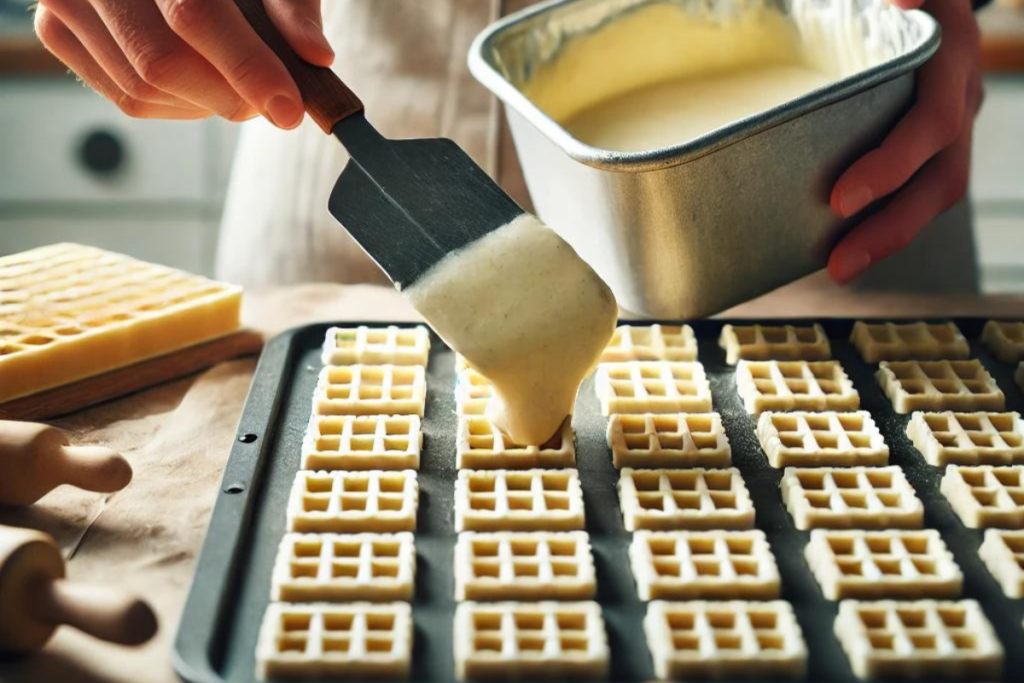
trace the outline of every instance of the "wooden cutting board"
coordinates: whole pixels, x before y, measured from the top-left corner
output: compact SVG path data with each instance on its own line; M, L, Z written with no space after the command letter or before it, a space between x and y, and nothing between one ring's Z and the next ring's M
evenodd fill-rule
M197 345L35 394L19 398L0 405L0 419L42 420L77 411L113 399L125 396L149 387L193 374L227 360L258 354L263 346L263 336L249 329L240 331Z

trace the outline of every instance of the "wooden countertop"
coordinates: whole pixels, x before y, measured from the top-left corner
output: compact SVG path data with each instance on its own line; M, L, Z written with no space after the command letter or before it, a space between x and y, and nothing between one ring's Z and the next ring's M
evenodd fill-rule
M1014 8L996 1L978 13L982 31L982 59L985 70L991 73L1024 73L1024 6ZM44 49L32 33L19 35L0 35L0 75L60 75L67 72L67 68Z

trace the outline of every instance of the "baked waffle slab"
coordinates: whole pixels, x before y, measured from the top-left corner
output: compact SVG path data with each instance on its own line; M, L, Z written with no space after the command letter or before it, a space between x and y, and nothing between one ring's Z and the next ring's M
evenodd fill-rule
M807 663L807 648L791 606L783 601L759 602L674 602L656 601L649 604L644 626L657 677L662 680L727 679L799 679L805 675Z
M618 487L625 528L630 531L641 529L748 529L753 527L755 514L752 502L739 470L733 468L712 470L699 468L667 470L638 470L622 468Z
M894 410L901 415L916 411L1002 411L1005 407L1005 396L987 370L977 359L958 361L920 361L882 362L877 373L879 384L892 402Z
M65 242L0 258L0 403L116 369L204 342L236 331L240 324L241 288L90 247Z
M1003 663L1003 649L990 623L976 601L883 601L867 602L848 600L840 603L838 616L835 621L835 633L848 656L854 672L862 679L914 679L918 680L955 679L968 681L991 680L1000 677Z
M617 328L611 340L600 358L601 362L654 361L694 361L697 357L697 344L692 328L688 325L675 326L654 324L652 325L622 325Z
M962 466L948 465L941 483L941 490L965 525L971 528L985 528L992 527L1014 529L1024 529L1024 466Z
M736 381L737 391L749 413L758 414L764 411L786 411L799 410L822 411L849 411L858 410L860 403L859 395L839 361L740 361L736 370Z
M1015 599L1024 598L1024 531L1012 531L996 529L990 529L985 532L984 540L979 550L979 556L998 583L1007 597Z
M516 679L527 680L546 679L563 680L571 678L603 679L607 674L610 659L606 633L600 607L596 602L549 602L460 603L455 612L454 653L457 679Z
M921 502L902 470L895 466L886 467L814 468L786 468L782 480L782 497L798 529L831 528L894 529L917 529L922 527L924 510Z
M683 661L687 672L673 671L670 678L719 675L727 680L774 680L789 674L787 630L760 627L760 650L748 648L741 621L696 634L686 624L686 609L674 612L671 647L653 651L643 626L649 603L639 592L647 584L651 600L712 601L711 607L742 599L753 610L779 598L791 603L806 649L804 681L855 683L858 679L835 631L837 610L862 586L877 568L876 585L939 587L948 576L940 545L920 540L935 529L962 574L961 594L885 592L881 600L976 599L1006 650L1003 681L1024 680L1024 648L1019 647L1024 600L1009 599L979 549L985 530L966 528L939 488L944 471L929 463L906 434L913 416L897 414L874 377L878 365L865 363L849 341L853 320L783 320L769 325L822 326L830 341L832 357L842 366L889 451L888 466L900 470L913 492L892 481L847 481L841 473L864 469L797 463L799 471L833 475L834 490L807 479L808 491L829 492L815 501L831 508L834 498L895 503L893 511L872 503L865 512L891 514L915 497L923 511L923 529L871 528L828 529L836 564L845 568L837 601L827 597L805 554L813 531L800 531L787 509L781 486L786 469L771 467L757 437L758 419L748 413L736 390L735 371L717 343L724 323L738 327L770 321L702 320L691 322L714 407L712 411L659 413L672 419L683 413L695 447L707 432L708 416L716 413L731 453L727 467L700 461L652 468L636 463L616 468L607 438L611 417L603 415L593 376L584 383L572 415L577 467L568 469L579 482L582 520L576 529L520 528L512 526L456 532L456 375L454 354L431 331L425 406L419 425L423 438L416 478L415 586L410 599L358 598L360 603L383 608L398 602L410 605L416 626L407 675L414 681L455 681L455 612L459 602L476 604L596 601L607 637L607 667L580 676L633 683L657 678L656 662ZM327 328L327 324L299 329L267 344L239 428L175 646L174 661L188 683L251 683L256 677L260 621L270 603L281 540L289 533L287 507L299 469ZM490 507L507 494L519 507L532 509L538 492L544 505L529 517L546 522L566 498L559 467L538 471L557 474L549 487L516 480L499 496L495 471L515 476L525 470L463 469L484 475L476 489L486 524L495 523ZM1024 394L1013 387L1014 366L997 361L977 341L987 320L957 319L957 324L979 359L1006 394L1006 412L1024 413ZM321 479L308 491L313 509L350 493L357 507L371 491L327 488ZM514 656L502 634L485 628L478 655L493 662ZM627 530L617 486L628 477L648 508L633 508L634 532ZM290 532L302 536L394 536L406 532L372 527ZM406 469L335 470L326 464L306 476L402 475ZM296 574L320 573L327 560L322 545L318 557L299 550ZM295 598L280 602L304 608L348 607L348 599ZM567 642L542 646L554 661L583 646L573 632ZM670 451L685 432L677 421L656 425ZM393 573L394 559L383 545L372 553L380 574ZM863 534L866 547L849 556L836 536ZM894 635L896 654L916 655L927 639L907 642ZM339 574L352 574L352 545L337 550ZM648 425L620 412L626 434L647 434ZM732 665L742 659L780 661L778 673L772 665ZM514 634L536 648L535 628ZM778 593L771 594L770 558L778 573ZM630 448L651 450L648 436L632 440ZM662 481L661 472L685 472L683 479ZM645 536L650 554L633 562ZM455 550L473 538L470 557ZM474 563L473 573L463 573L464 558ZM296 660L315 658L304 646ZM889 634L879 632L875 643L881 647ZM365 564L361 545L357 577ZM965 431L986 432L964 422ZM654 572L641 578L644 564ZM595 569L591 585L588 558ZM737 522L747 528L723 528ZM464 600L455 597L461 583Z
M1003 321L991 320L986 323L981 336L981 342L985 347L995 358L1004 363L1016 363L1024 361L1024 321Z
M696 362L633 361L618 363L601 363L597 370L595 386L604 415L616 413L649 413L710 412L712 408L710 387L702 365Z
M647 414L634 415L613 414L608 422L607 438L615 467L652 468L717 467L728 467L731 462L731 448L720 417L717 413L701 414Z
M425 326L403 328L393 325L385 327L371 327L362 325L353 327L334 327L327 330L321 360L325 366L340 365L427 365L430 345L429 334Z
M740 360L826 360L831 358L831 346L823 328L817 324L805 327L788 325L780 326L751 325L747 326L736 326L725 324L722 329L719 344L726 352L726 362L734 365Z
M951 464L972 465L1004 465L1024 463L1024 423L1018 413L932 413L914 412L906 431L915 446L929 464L940 468Z
M965 359L969 357L969 344L955 323L932 324L920 322L898 324L890 322L872 324L859 320L854 326L851 335L851 341L858 350L866 363L877 363L881 361L910 360Z
M757 436L772 467L804 466L875 466L888 464L889 449L869 413L862 411L850 413L822 412L762 413L758 419Z

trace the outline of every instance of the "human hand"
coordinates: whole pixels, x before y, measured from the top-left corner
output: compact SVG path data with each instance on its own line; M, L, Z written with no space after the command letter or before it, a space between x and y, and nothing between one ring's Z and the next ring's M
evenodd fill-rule
M305 115L299 90L283 64L258 36L231 0L40 0L35 15L35 30L45 46L83 80L130 116L141 118L196 119L217 115L236 122L261 114L281 128L295 128ZM263 0L268 14L292 48L305 60L319 66L330 66L335 55L323 35L319 0Z
M982 100L979 30L969 0L891 0L900 9L925 9L939 22L943 32L941 48L918 72L916 102L878 148L868 153L846 170L833 187L830 202L833 211L845 218L853 216L878 200L889 198L884 206L845 235L833 249L828 262L828 272L839 283L847 283L872 264L906 247L934 218L964 197L968 186L973 122Z

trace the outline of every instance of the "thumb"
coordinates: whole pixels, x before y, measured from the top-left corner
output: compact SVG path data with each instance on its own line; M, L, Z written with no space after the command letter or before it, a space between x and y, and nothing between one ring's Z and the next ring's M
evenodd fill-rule
M904 10L920 9L925 4L925 0L890 0L891 3L898 8Z
M334 59L334 52L324 35L320 4L320 0L264 0L265 8L275 25L292 48L306 61L319 66L330 66Z

